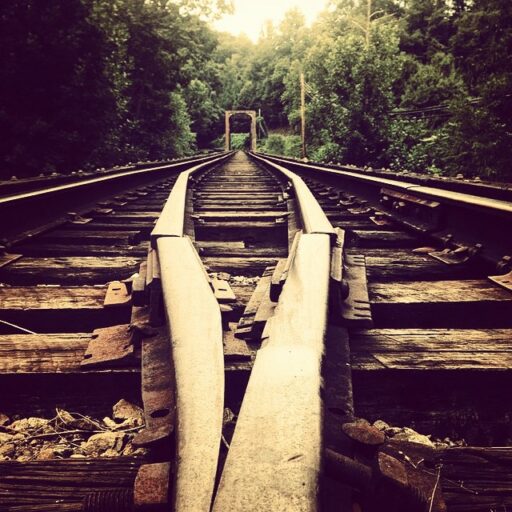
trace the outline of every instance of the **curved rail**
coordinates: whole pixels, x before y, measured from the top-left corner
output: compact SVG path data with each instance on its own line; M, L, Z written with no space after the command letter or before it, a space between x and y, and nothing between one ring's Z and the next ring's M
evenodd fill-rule
M451 250L475 248L481 257L495 264L512 255L512 243L507 235L512 229L512 201L424 185L400 179L392 179L387 177L366 175L362 173L329 168L322 166L276 157L264 156L276 165L283 164L304 176L318 180L337 189L364 199L378 209L392 214L394 220L403 223L406 227L425 234Z
M91 186L115 181L123 178L139 176L164 170L168 170L176 168L178 170L182 167L187 166L194 163L198 164L195 168L199 167L203 164L211 162L220 159L218 155L189 160L176 162L157 166L153 166L143 169L129 170L107 175L91 178L79 180L73 182L55 186L41 188L36 190L0 197L0 206L2 206L43 197L66 191L84 189Z
M0 237L8 240L12 243L21 237L21 233L28 233L35 230L40 232L42 226L50 226L57 225L66 219L68 212L83 214L97 207L97 203L102 200L108 200L117 194L122 194L129 188L178 173L191 167L207 166L223 158L217 155L182 161L140 169L111 173L92 178L82 179L69 183L41 188L36 190L0 197Z
M151 235L152 244L158 237L166 237L173 236L180 237L184 236L185 214L188 185L189 181L193 174L205 168L205 164L199 164L180 174L173 188ZM216 164L224 161L233 154L229 153L214 160ZM212 159L207 162L212 164Z
M289 510L316 511L323 442L322 432L321 367L328 316L328 300L332 236L337 234L309 189L299 176L260 157L254 157L291 182L300 211L302 230L294 247L289 273L273 317L267 322L262 347L257 354L213 507L218 512L232 509L248 511ZM177 411L177 468L175 484L175 510L209 511L212 499L222 428L224 377L222 331L220 310L200 259L185 231L188 186L191 176L204 167L199 165L182 173L178 178L151 236L152 246L158 250L165 307L171 339L176 381Z
M242 405L214 504L214 512L233 510L254 511L315 511L318 506L318 489L323 441L322 437L321 362L327 325L330 260L330 242L334 229L302 179L293 173L260 157L254 157L259 161L268 165L286 176L293 184L303 223L303 232L298 241L290 270L273 317L268 320L263 337L263 344L257 354Z
M205 277L204 270L189 237L162 237L157 239L157 245L161 270L162 288L172 347L172 355L175 372L177 413L176 417L177 453L174 506L174 511L209 511L215 480L222 429L224 386L223 336L220 311L217 301Z
M274 169L287 177L292 184L298 201L304 230L308 233L322 233L334 235L334 230L324 213L322 209L305 183L298 175L290 171L284 167L273 162L267 159L251 153L252 158Z
M402 191L421 195L429 199L435 199L464 205L469 207L487 209L506 214L512 214L512 203L508 201L448 190L435 187L427 186L403 180L364 175L358 172L342 170L332 169L312 164L299 162L266 155L265 159L277 166L276 162L286 163L305 171L313 171L339 177L361 182L371 186L387 186ZM262 158L256 155L252 155L257 158Z
M216 474L221 437L224 401L224 377L223 336L220 309L209 283L207 274L191 241L184 233L186 200L189 179L196 172L205 168L206 164L200 164L180 174L172 190L160 217L151 235L153 247L157 249L160 264L161 280L166 316L169 329L176 388L176 440L177 460L174 487L174 508L176 512L193 510L206 512L210 509ZM216 158L215 163L221 162L231 155Z
M412 184L474 195L480 197L485 197L497 199L508 200L512 200L512 183L484 181L450 177L421 174L408 171L394 171L386 169L370 168L361 168L352 165L332 164L317 162L308 162L295 158L258 153L259 155L269 158L275 158L288 164L303 164L330 171L336 171L347 172L364 177L371 177L401 181L405 181Z

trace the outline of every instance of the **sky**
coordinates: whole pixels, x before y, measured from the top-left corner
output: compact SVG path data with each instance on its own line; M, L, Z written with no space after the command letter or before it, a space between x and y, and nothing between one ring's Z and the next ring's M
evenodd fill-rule
M298 8L305 16L307 23L311 24L319 13L323 10L327 0L234 0L235 10L235 14L226 16L214 23L215 28L221 31L229 32L235 35L242 33L246 34L249 38L256 42L263 26L266 20L271 20L276 26L282 20L285 13L292 8Z

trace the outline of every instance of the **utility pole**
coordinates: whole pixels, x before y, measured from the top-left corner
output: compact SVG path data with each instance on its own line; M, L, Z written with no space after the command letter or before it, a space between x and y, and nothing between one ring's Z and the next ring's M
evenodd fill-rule
M300 76L301 94L301 128L302 150L302 158L305 159L307 158L306 143L306 120L305 97L305 85L304 74L301 70Z

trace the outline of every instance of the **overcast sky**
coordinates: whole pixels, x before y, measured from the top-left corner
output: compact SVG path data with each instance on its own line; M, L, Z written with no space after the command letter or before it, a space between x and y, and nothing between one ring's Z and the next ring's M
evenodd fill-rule
M243 33L250 37L253 41L257 40L264 22L269 19L276 25L281 21L285 12L295 7L299 8L305 16L309 25L313 21L326 4L326 0L234 0L235 7L235 11L234 15L225 16L214 24L218 30L229 32L235 35Z

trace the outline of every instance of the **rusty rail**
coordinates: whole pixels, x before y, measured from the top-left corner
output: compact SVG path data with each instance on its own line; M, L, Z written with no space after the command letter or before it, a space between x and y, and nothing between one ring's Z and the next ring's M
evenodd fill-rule
M182 161L140 169L123 171L88 179L77 180L73 182L55 186L41 188L36 190L0 197L0 206L8 205L38 198L51 196L63 192L73 190L84 190L91 186L119 180L128 177L132 178L141 175L154 174L159 171L182 168L194 163L198 163L194 168L199 168L205 164L209 163L224 157L214 156L202 157L192 160Z
M477 185L470 185L479 195L462 191L449 190L438 186L430 186L408 180L399 176L392 178L356 170L344 170L272 156L265 155L265 159L277 166L284 165L306 178L313 178L335 188L364 199L374 207L393 216L394 220L403 224L406 228L429 235L433 240L442 244L448 254L441 256L443 261L459 262L458 255L461 251L470 255L477 255L494 264L500 269L506 264L508 269L512 252L512 243L506 236L512 229L512 204L504 188L500 198L488 197L489 190L479 189ZM253 157L262 158L258 154ZM492 191L497 196L497 190Z
M174 175L193 166L208 166L222 158L217 155L149 167L141 169L122 171L84 179L75 178L75 181L55 186L49 186L26 192L0 197L0 237L13 243L25 233L40 229L44 225L50 226L67 216L69 211L77 214L84 213L96 207L98 201L110 198L117 193L123 193L127 188Z
M284 175L291 183L295 191L296 197L298 201L303 225L305 232L310 234L319 233L333 235L335 234L334 229L326 217L324 212L303 180L296 174L290 171L284 167L272 161L267 158L263 158L255 154L251 154L252 158L260 162Z
M318 506L318 490L323 443L322 438L321 362L327 325L331 246L331 238L335 231L311 193L300 177L259 157L254 157L285 176L292 183L301 213L303 232L298 241L290 270L273 317L268 320L263 336L263 344L257 354L239 416L213 507L214 512L230 510L259 511L315 511Z
M195 173L205 168L206 164L200 164L180 174L151 236L152 245L157 250L165 312L171 340L171 348L176 390L176 471L174 477L174 511L206 511L210 509L215 480L222 429L224 390L223 336L220 309L208 280L208 276L190 239L185 233L185 211L189 179ZM231 155L224 155L214 161L221 162Z

